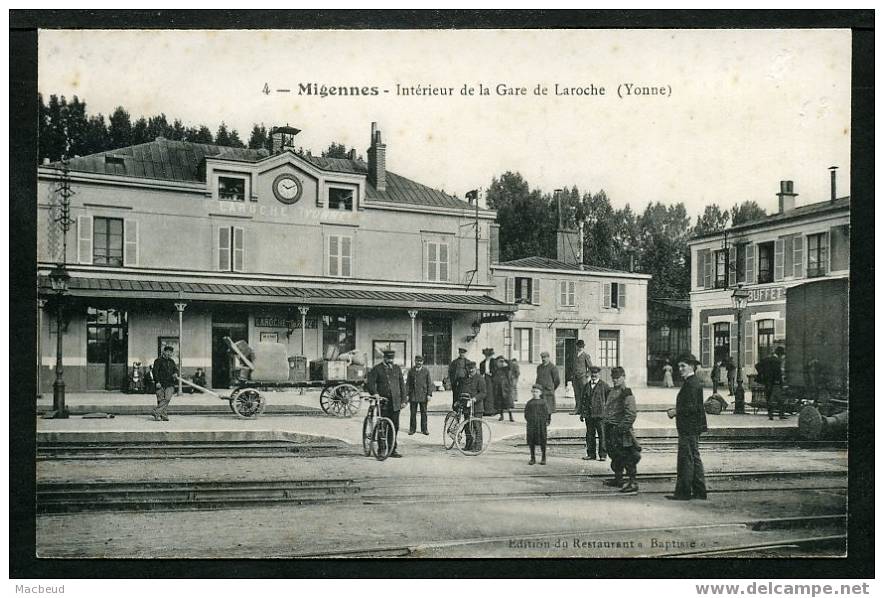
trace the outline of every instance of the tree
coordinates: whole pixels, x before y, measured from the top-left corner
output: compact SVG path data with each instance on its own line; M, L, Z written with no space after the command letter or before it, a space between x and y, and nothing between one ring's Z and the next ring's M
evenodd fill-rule
M550 196L541 194L539 190L530 190L529 185L520 174L508 171L499 178L494 178L486 194L488 207L497 211L497 221L500 227L500 261L508 261L534 255L549 257L555 257L555 239L556 217Z
M185 133L185 140L190 142L212 144L213 142L212 132L204 125L200 125L199 127L188 127Z
M88 125L88 120L86 116L86 104L75 95L70 102L63 106L62 119L63 117L63 126L67 140L68 152L69 156L85 155L90 153L86 143L86 137Z
M182 123L179 119L174 119L173 123L169 131L169 138L173 140L181 141L185 140L186 136L186 130Z
M132 127L129 113L121 106L118 106L109 118L109 122L108 133L109 139L108 148L115 149L131 145L131 141Z
M64 95L60 98L53 93L49 98L48 104L43 105L40 95L39 124L40 130L38 130L39 158L47 158L51 161L56 161L68 155L68 148L67 135L65 130L63 113L66 108L66 101Z
M154 140L148 134L148 120L141 116L132 126L130 143L134 145L141 144Z
M152 141L160 137L167 138L167 139L171 138L171 130L166 118L165 114L161 113L160 115L151 117L147 119L146 136L148 141Z
M730 212L732 225L735 226L749 222L762 219L767 216L766 211L762 208L754 201L745 201L741 204L733 206Z
M682 203L666 206L659 203L650 203L643 214L638 219L639 237L639 248L636 267L639 271L651 274L652 278L649 282L648 294L652 297L687 298L690 288L690 274L688 256L688 242L691 230L690 221L685 207Z
M84 138L84 150L83 155L87 155L102 152L109 149L108 142L108 130L105 121L105 117L101 114L89 117Z
M697 218L697 222L693 229L693 235L698 236L722 231L727 228L730 218L730 213L727 211L722 211L720 207L716 204L710 204L705 206L704 213Z
M240 139L237 130L233 129L230 133L229 138L229 146L239 148L244 148L245 146Z
M223 146L230 146L230 135L227 129L226 124L222 121L219 127L215 136L215 144Z
M248 143L248 149L270 149L270 143L265 126L261 124L262 125L254 124Z

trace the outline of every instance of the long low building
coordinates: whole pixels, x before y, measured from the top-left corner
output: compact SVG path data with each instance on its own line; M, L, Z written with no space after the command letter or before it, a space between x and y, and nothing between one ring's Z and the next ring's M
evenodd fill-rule
M125 387L128 369L136 362L151 363L163 345L172 345L180 356L185 376L203 368L212 387L228 387L231 367L223 339L284 343L290 355L304 354L309 360L352 350L366 353L370 364L379 360L382 349L395 348L399 364L410 364L412 356L422 353L435 379L442 380L453 355L475 326L506 328L507 316L518 308L492 295L496 287L490 273L490 232L496 214L386 170L386 147L373 124L367 160L323 158L293 151L294 128L282 127L273 130L274 151L252 150L162 139L67 161L38 167L38 217L39 355L41 390L50 391L55 373L56 298L48 274L63 260L71 278L63 306L64 376L68 391L111 390ZM65 184L74 192L70 199L71 227L64 239L57 224ZM479 341L465 341L471 358L481 358ZM476 242L472 224L478 223L480 241Z

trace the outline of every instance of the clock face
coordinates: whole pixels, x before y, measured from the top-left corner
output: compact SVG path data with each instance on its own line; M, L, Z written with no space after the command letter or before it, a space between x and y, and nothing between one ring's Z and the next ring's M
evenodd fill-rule
M282 203L291 205L297 202L300 198L302 194L302 185L298 178L290 174L281 174L275 178L272 187L275 197Z

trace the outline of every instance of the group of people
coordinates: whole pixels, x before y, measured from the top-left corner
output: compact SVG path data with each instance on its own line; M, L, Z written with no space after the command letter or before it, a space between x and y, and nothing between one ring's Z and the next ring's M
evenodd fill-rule
M461 347L457 358L449 364L448 379L453 398L453 406L462 393L473 394L461 387L474 375L481 375L483 391L481 397L475 396L474 414L478 416L491 416L498 415L501 422L504 418L504 412L508 415L510 421L514 421L512 410L517 399L517 389L520 373L518 363L515 359L509 360L502 356L495 356L494 348L485 348L482 352L485 358L477 367L476 363L466 358L466 349ZM473 392L479 386L475 380L469 384Z

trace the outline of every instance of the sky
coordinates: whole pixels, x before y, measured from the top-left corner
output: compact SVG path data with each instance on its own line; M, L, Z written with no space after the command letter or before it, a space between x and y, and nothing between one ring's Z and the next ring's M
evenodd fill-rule
M798 206L829 199L829 166L839 166L839 196L847 195L850 169L850 31L819 30L450 30L428 31L109 31L46 30L39 33L38 91L86 100L88 114L109 114L121 104L134 118L164 113L189 125L205 124L214 130L223 121L246 141L254 124L294 126L302 130L295 143L318 153L336 140L366 156L372 121L376 121L386 143L388 170L461 196L507 171L519 171L531 186L546 192L575 185L583 192L604 189L614 206L642 210L649 202L684 203L692 216L712 202L725 208L752 199L773 214L780 180L794 180ZM305 91L309 84L366 88L364 95L322 97ZM403 95L396 87L453 88L453 95ZM653 95L628 95L626 85L661 92ZM563 87L594 91L594 95L563 95ZM480 96L480 83L491 93ZM474 95L460 94L465 85Z

